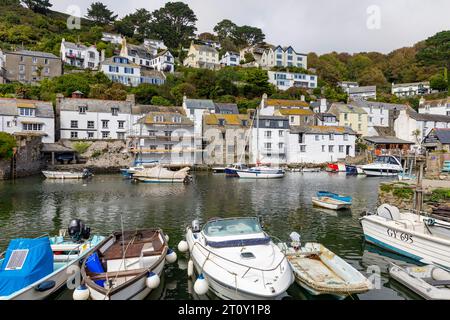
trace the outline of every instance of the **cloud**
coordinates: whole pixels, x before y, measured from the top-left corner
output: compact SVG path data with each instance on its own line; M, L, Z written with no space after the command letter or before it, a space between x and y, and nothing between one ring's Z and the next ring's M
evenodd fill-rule
M199 32L212 31L215 24L223 19L229 19L239 25L250 25L262 28L268 42L273 44L292 45L297 51L322 53L334 51L345 52L377 51L386 53L398 48L412 45L431 36L437 32L450 29L450 20L447 15L450 10L450 0L338 0L281 0L277 1L261 0L184 0L194 11L198 18L197 27ZM164 5L167 1L159 0L126 0L126 7L123 0L100 0L121 17L139 8L145 8L150 11L157 9ZM371 6L379 7L380 29L371 29L367 27L367 20L374 17L368 14L366 9ZM67 7L74 4L72 0L53 0L53 9L65 12ZM80 6L84 15L92 0L78 0L76 4Z

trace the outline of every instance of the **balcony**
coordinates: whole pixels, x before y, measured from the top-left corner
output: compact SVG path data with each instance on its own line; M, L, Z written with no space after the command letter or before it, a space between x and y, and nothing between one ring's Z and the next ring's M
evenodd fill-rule
M67 51L66 56L67 57L73 59L84 60L84 57L81 55L74 54L72 53L68 53Z

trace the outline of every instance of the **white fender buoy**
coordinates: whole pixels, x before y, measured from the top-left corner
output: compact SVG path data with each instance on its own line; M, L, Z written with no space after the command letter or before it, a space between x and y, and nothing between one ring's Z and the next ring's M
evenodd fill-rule
M170 237L169 239L169 235L166 234L165 236L166 242L169 242Z
M188 261L184 259L178 259L178 267L179 269L185 271L183 270L187 270L188 265Z
M175 252L174 250L173 252L173 250L169 248L166 255L166 260L168 263L172 263L176 262L177 258L177 256Z
M156 289L160 284L160 278L157 274L153 272L149 272L149 273L146 279L146 284L148 288L152 289Z
M73 300L78 300L76 301L84 300L88 300L90 293L89 289L85 285L81 285L75 289L73 293Z
M194 290L196 294L200 295L204 295L208 292L209 288L209 286L208 281L204 278L203 274L200 274L194 284Z
M189 249L187 241L186 241L183 240L179 242L178 247L178 251L184 253L188 251Z
M188 265L187 271L188 275L188 277L192 277L194 274L194 264L192 260L189 260Z

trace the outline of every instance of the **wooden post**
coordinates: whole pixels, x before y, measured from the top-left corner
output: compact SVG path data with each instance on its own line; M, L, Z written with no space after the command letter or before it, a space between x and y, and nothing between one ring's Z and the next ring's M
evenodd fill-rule
M52 160L52 165L55 165L55 153L53 152L51 152L51 159L52 157L51 162Z
M419 166L417 176L417 182L416 189L415 194L416 192L415 203L415 210L419 215L423 208L423 185L422 181L423 177L424 161L425 160L421 158L416 160Z

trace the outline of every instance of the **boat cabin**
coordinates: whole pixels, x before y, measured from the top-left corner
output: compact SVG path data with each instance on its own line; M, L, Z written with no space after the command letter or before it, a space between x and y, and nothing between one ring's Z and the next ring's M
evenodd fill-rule
M376 163L380 163L389 164L397 165L401 166L401 164L399 160L395 157L394 156L390 156L386 155L387 156L377 156L374 162Z

